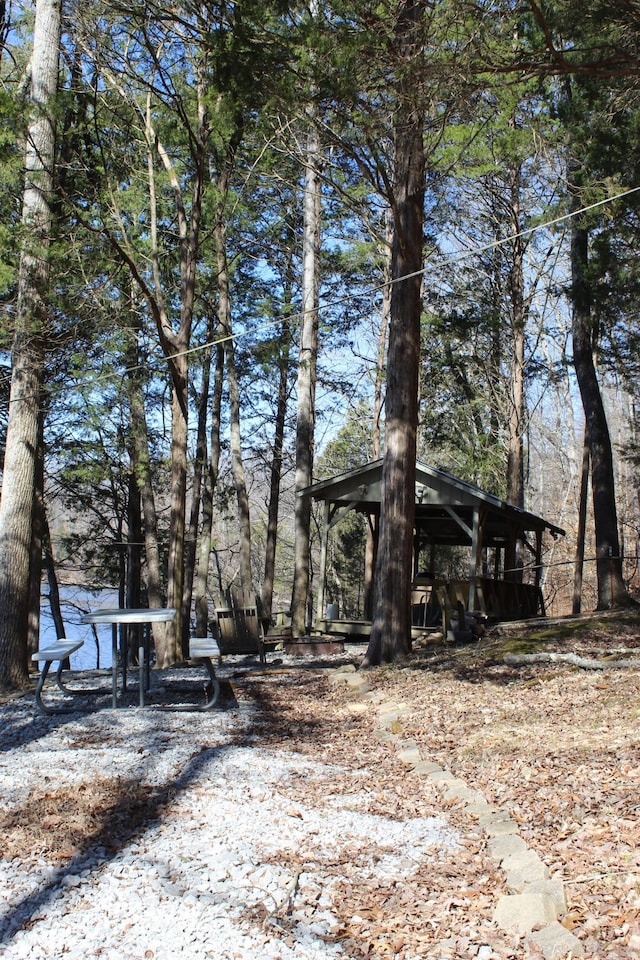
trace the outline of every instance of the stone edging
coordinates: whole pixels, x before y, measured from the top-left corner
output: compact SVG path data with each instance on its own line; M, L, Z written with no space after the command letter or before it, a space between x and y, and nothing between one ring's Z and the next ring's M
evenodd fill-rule
M549 960L571 954L574 958L585 954L581 942L558 921L568 911L563 880L550 877L548 869L536 852L529 848L519 832L517 823L497 807L487 802L485 797L436 763L422 757L416 741L402 740L401 718L414 710L405 703L381 702L377 705L380 726L376 732L378 739L396 747L396 757L409 770L430 780L446 800L457 801L462 805L462 812L474 818L487 835L487 853L498 863L505 874L505 882L509 893L498 897L493 919L497 926L509 933L523 937L535 944ZM330 682L346 684L366 701L369 686L353 665L347 665L330 672ZM353 707L359 710L366 708L362 701Z

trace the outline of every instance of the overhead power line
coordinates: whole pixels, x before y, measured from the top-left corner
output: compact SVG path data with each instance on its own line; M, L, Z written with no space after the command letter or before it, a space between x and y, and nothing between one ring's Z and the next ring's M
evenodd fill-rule
M477 246L453 256L441 259L439 264L431 264L413 272L369 287L368 296L379 293L396 285L421 276L441 265L454 265L479 254L495 249L521 238L530 236L539 231L549 229L584 214L640 192L640 185L550 219L504 237ZM180 352L170 355L173 359L191 356L210 348L271 329L282 323L284 318L280 317L269 320L251 329L220 336ZM300 311L285 317L288 322L301 321L308 312L323 313L352 302L355 298L353 294L346 295L320 304L311 311ZM141 363L124 368L80 379L75 382L97 384L147 367ZM166 359L165 355L152 352L151 355L160 360ZM67 385L58 387L58 390L68 389ZM359 293L359 298L368 293Z

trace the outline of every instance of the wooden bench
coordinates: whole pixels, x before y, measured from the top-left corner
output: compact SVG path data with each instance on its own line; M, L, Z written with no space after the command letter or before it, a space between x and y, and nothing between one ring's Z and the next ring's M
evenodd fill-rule
M60 690L67 695L71 696L86 691L72 691L62 682L62 673L65 663L73 652L83 646L84 640L71 640L61 639L49 645L32 654L32 660L42 663L41 669L35 692L36 705L45 713L53 713L58 712L55 708L49 707L44 704L41 698L43 688L52 663L58 662L56 673L56 681Z
M214 640L219 646L219 655L258 655L261 663L266 663L264 640L257 605L247 606L215 607L216 619L210 623L210 630L217 635Z

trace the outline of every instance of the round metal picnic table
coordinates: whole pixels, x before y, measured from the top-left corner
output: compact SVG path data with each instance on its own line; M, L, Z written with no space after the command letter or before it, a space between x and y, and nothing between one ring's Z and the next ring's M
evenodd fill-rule
M117 690L118 628L119 624L138 624L146 627L139 640L138 651L139 686L139 706L144 706L145 690L148 684L149 670L149 655L148 628L152 623L169 622L176 616L177 610L173 608L111 608L92 611L82 616L82 622L88 624L112 624L112 704L115 709L118 704ZM123 693L126 689L128 650L125 645L123 660Z

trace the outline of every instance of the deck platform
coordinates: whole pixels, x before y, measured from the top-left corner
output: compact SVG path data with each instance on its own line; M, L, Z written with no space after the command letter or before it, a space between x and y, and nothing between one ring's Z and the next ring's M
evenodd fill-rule
M341 637L346 642L365 642L369 639L371 628L371 621L365 620L355 620L339 619L335 620L321 619L314 623L314 634L326 635L330 637ZM433 633L434 637L442 635L438 627L431 627L413 626L412 631L412 640L417 640L426 635Z

